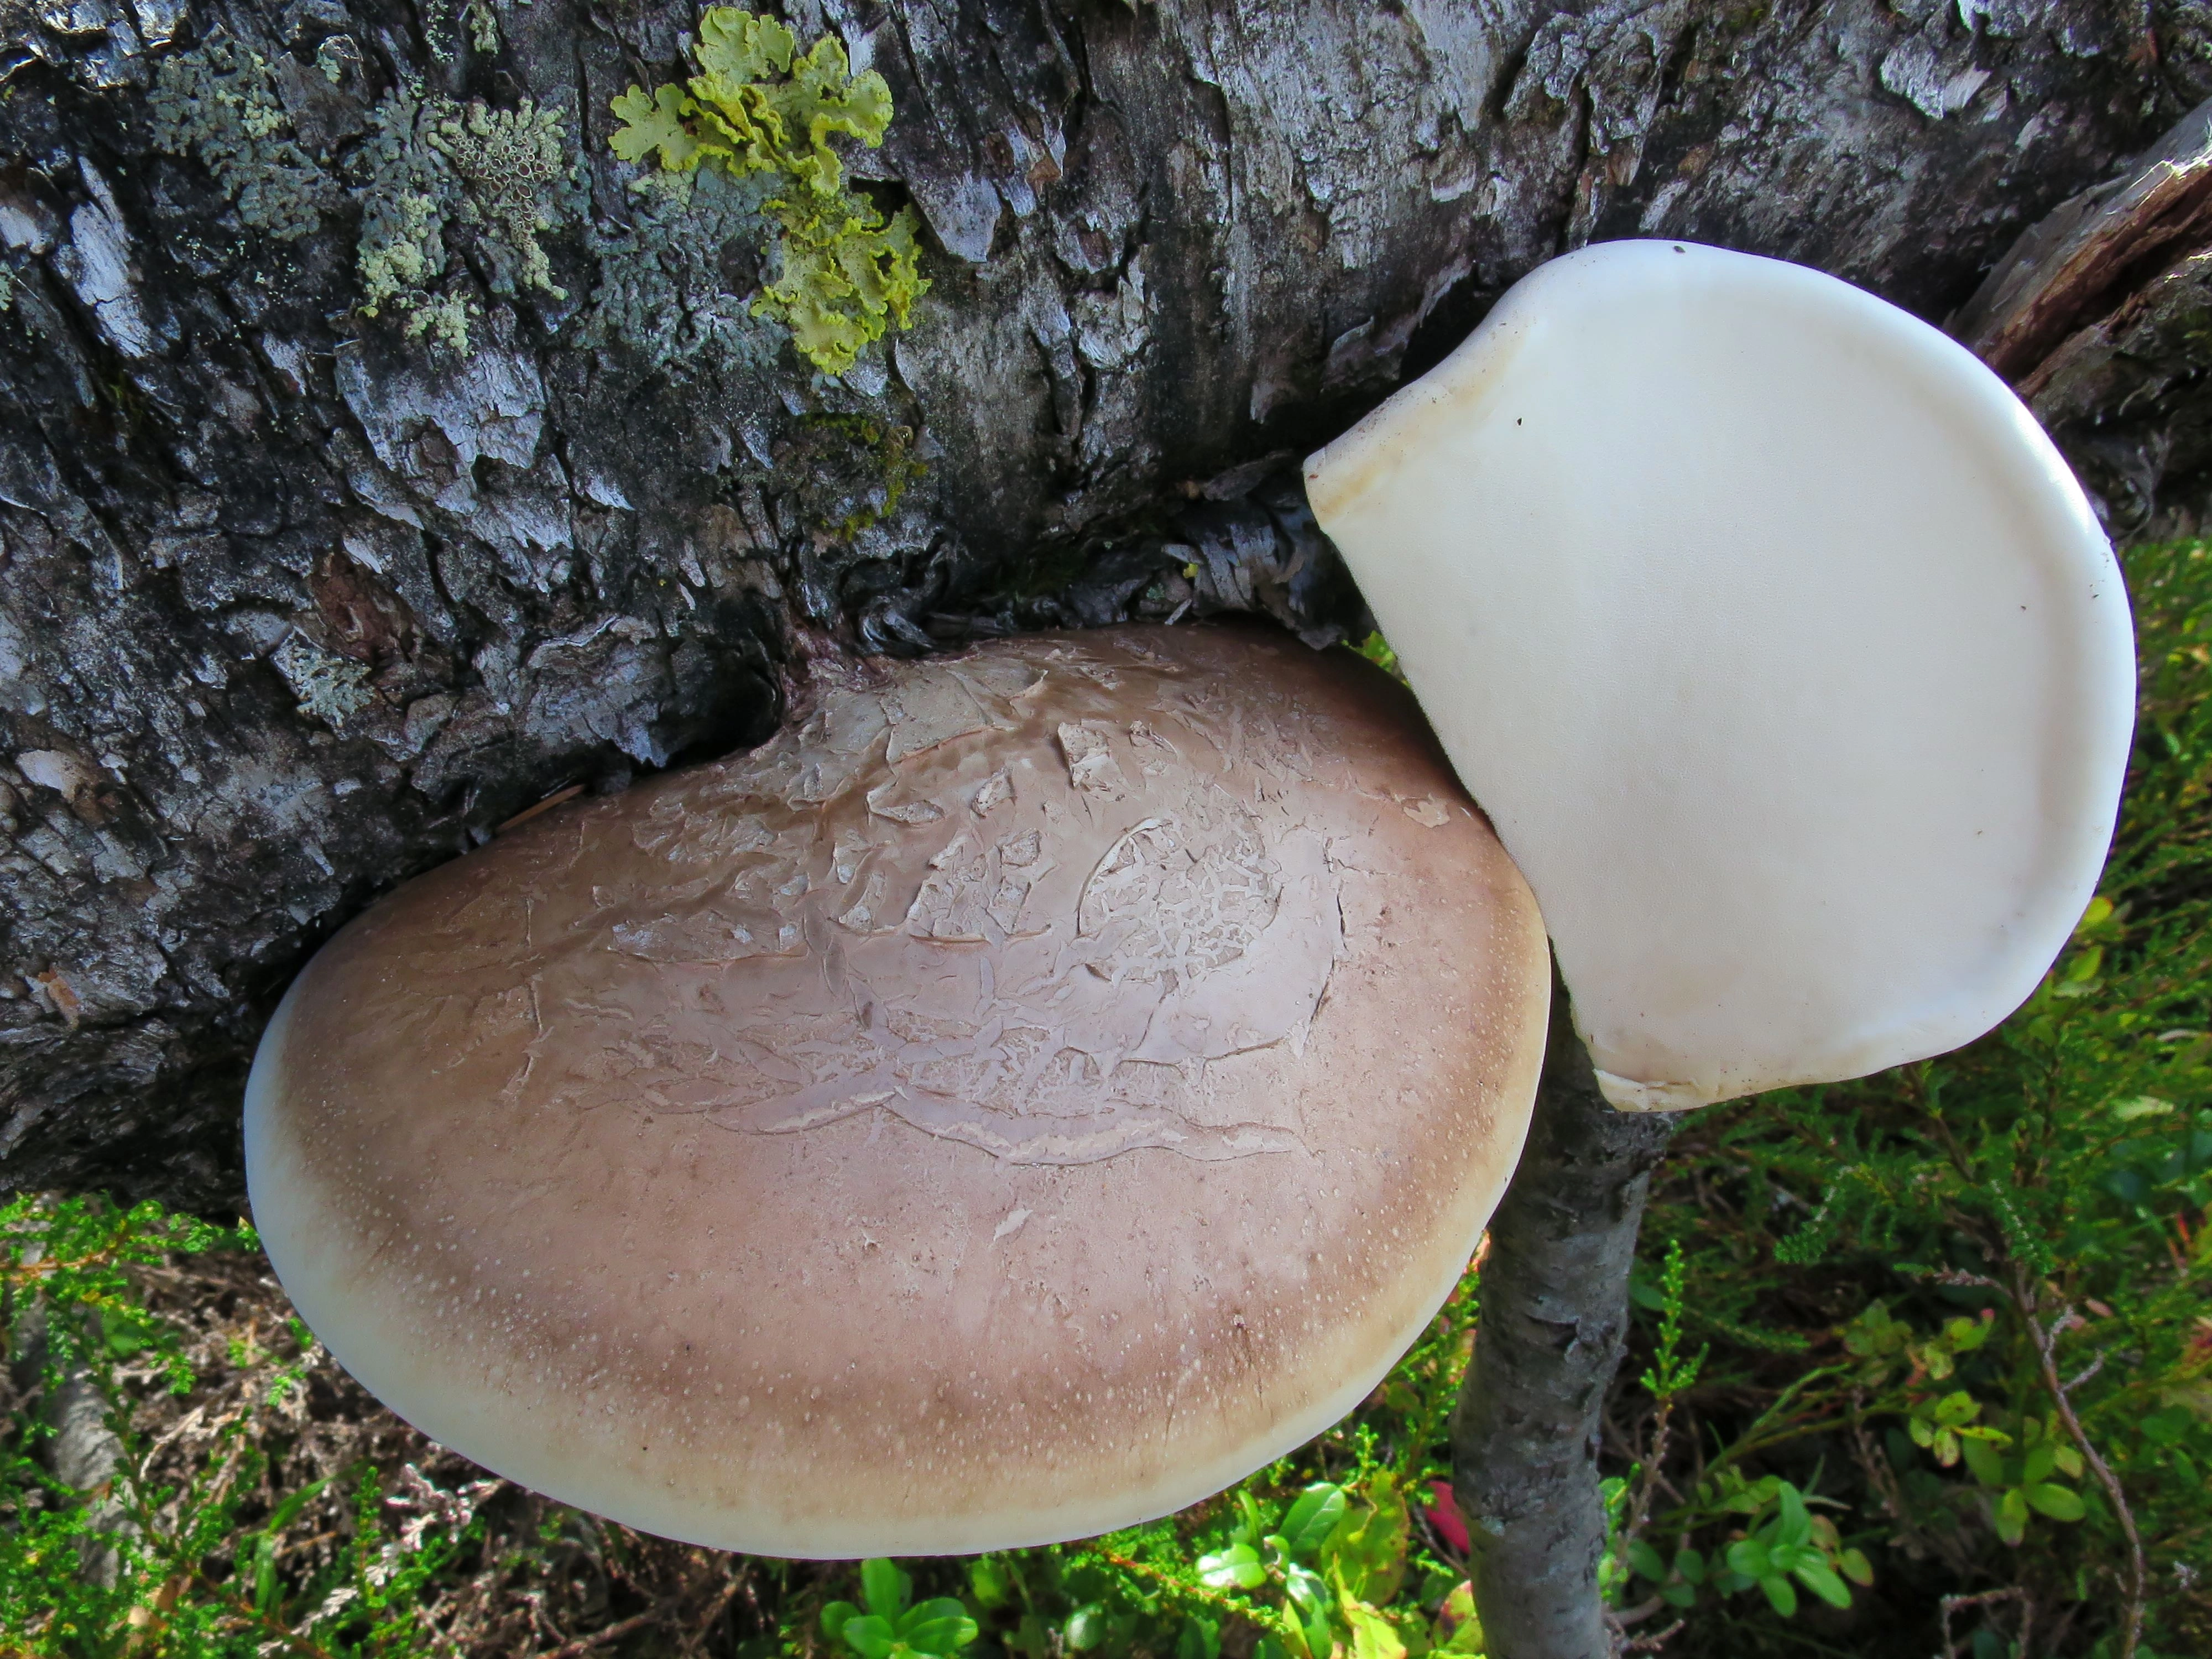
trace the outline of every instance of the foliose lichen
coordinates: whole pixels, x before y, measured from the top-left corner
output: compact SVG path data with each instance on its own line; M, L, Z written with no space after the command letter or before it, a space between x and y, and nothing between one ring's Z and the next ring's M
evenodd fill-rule
M635 163L655 155L665 173L719 170L737 179L759 176L770 186L761 204L775 228L775 278L763 286L751 309L788 327L799 353L826 374L842 374L864 346L908 322L911 306L929 289L918 270L917 221L909 208L885 218L872 201L847 185L842 162L827 141L840 133L874 148L880 143L892 112L888 85L872 70L854 76L841 43L826 36L801 56L786 25L730 6L707 11L692 54L700 72L679 85L662 85L650 94L635 85L612 102L623 124L610 138L617 155Z
M471 47L479 54L489 55L499 51L501 44L501 33L496 15L488 0L467 0L462 10L462 20L469 32Z
M155 145L172 155L194 155L213 173L245 224L282 240L294 240L313 232L336 195L334 183L292 135L290 118L276 96L268 63L260 54L223 35L214 35L194 49L162 60L149 98Z
M471 49L480 56L490 56L501 50L501 33L496 12L488 0L439 0L419 9L425 42L433 58L441 64L450 64L457 58L464 33Z
M269 659L297 698L296 712L304 717L320 719L334 731L342 730L347 720L373 701L373 694L365 687L368 670L362 665L331 653L293 633Z
M717 168L690 173L650 174L634 186L628 222L595 221L586 225L586 240L599 264L599 280L581 343L589 347L622 346L636 353L648 367L686 383L702 376L718 380L772 369L784 337L777 324L759 315L732 289L754 286L728 267L744 264L746 244L759 241L763 208L772 187L762 178L735 179Z
M363 216L356 258L362 285L362 314L375 319L388 307L404 316L409 338L428 337L464 356L470 351L468 296L465 289L447 280L459 276L457 254L464 246L478 255L492 292L505 296L532 289L564 300L538 235L558 228L566 215L562 198L568 169L561 112L526 100L511 112L423 94L418 87L403 85L380 102L372 115L373 131L356 158Z

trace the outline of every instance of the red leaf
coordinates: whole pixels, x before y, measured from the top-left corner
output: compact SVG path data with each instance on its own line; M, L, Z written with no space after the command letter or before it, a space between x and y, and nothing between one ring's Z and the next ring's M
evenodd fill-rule
M1423 1505L1425 1514L1440 1540L1460 1556L1464 1557L1469 1553L1470 1540L1467 1523L1458 1507L1449 1482L1437 1480L1430 1483L1432 1498Z

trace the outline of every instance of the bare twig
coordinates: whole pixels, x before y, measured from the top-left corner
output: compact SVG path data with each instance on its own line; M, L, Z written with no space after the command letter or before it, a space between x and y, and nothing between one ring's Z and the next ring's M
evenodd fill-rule
M1855 1456L1898 1530L1898 1540L1909 1549L1942 1560L1961 1577L1971 1570L1972 1563L1955 1540L1929 1535L1914 1522L1887 1457L1875 1446L1867 1429L1864 1413L1865 1395L1862 1389L1852 1390L1853 1411L1849 1425Z
M2118 1478L2086 1432L2069 1398L2069 1385L2060 1379L2056 1361L2056 1344L2059 1335L2078 1320L2069 1308L2047 1328L2038 1319L2038 1297L2024 1267L2014 1265L2009 1294L2027 1325L2036 1348L2045 1383L2052 1395L2059 1419L2105 1491L2127 1539L2131 1554L2119 1659L2136 1659L2147 1594L2147 1563L2136 1523Z
M2014 1601L2021 1605L2021 1623L2017 1635L2018 1652L2026 1659L2033 1626L2033 1603L2021 1587L2014 1587L1969 1595L1947 1595L1939 1601L1943 1645L1942 1659L1960 1659L1952 1629L1953 1613L1972 1607L1987 1607Z
M1674 1399L1670 1394L1661 1398L1655 1414L1651 1438L1646 1455L1637 1464L1637 1476L1616 1540L1614 1554L1620 1581L1626 1581L1629 1551L1648 1525L1652 1499L1668 1449ZM1633 1616L1626 1613L1610 1616L1615 1626L1624 1626L1656 1612L1656 1602Z
M540 1656L538 1659L577 1659L584 1653L611 1644L663 1620L668 1610L665 1606L655 1606Z
M1674 1636L1685 1627L1686 1620L1679 1618L1671 1624L1660 1630L1638 1638L1620 1641L1615 1650L1617 1655L1641 1652L1658 1652Z
M2100 1350L2086 1367L2066 1382L2065 1389L2069 1392L2077 1389L2101 1370L2106 1357L2105 1352Z

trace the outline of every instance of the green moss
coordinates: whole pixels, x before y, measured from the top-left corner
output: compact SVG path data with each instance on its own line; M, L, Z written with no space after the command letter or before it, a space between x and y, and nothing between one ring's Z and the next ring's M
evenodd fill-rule
M155 145L172 155L194 155L215 175L244 224L289 241L316 229L321 211L335 201L334 184L292 136L289 118L276 97L265 58L219 34L193 50L162 60L149 98Z
M465 106L404 85L379 105L372 118L374 131L358 157L363 220L356 258L362 284L362 313L374 319L389 308L404 317L409 337L430 337L464 356L470 350L468 295L459 278L459 246L471 247L488 270L491 291L502 296L532 290L564 300L538 236L556 228L562 216L559 194L567 164L560 112L525 101L514 111L495 111L475 101Z
M886 219L870 200L850 188L830 137L840 135L879 145L892 112L888 87L873 70L853 76L842 45L829 36L795 57L795 39L784 25L728 6L708 11L693 54L700 72L681 86L662 85L649 94L636 85L612 102L623 124L610 139L617 155L641 164L653 156L669 173L714 169L738 179L762 176L772 187L761 206L775 224L775 277L763 286L752 310L787 326L800 353L824 373L840 375L851 367L862 347L908 322L911 306L930 286L919 274L915 216L903 209Z
M857 414L826 413L803 416L791 439L776 455L778 474L792 488L800 515L809 526L845 543L896 512L907 490L926 475L927 465L914 454L917 437L912 428Z

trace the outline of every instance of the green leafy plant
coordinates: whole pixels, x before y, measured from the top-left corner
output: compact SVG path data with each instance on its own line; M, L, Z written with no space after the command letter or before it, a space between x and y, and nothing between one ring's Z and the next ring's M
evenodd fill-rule
M609 141L618 157L639 164L655 157L666 173L684 173L711 166L735 177L767 174L776 187L764 205L776 222L776 278L764 286L753 310L785 324L803 356L825 373L839 375L852 366L862 347L909 321L911 307L929 288L918 269L917 220L909 208L886 216L846 182L842 163L828 141L842 135L872 148L880 145L892 112L888 86L872 70L852 76L842 45L826 35L802 55L784 23L727 6L707 11L692 54L699 73L648 92L635 85L612 101L622 123Z
M979 1627L958 1599L941 1597L912 1603L913 1579L888 1559L874 1559L862 1563L861 1577L866 1611L846 1601L832 1601L823 1608L820 1620L823 1633L863 1659L949 1659L975 1639Z

